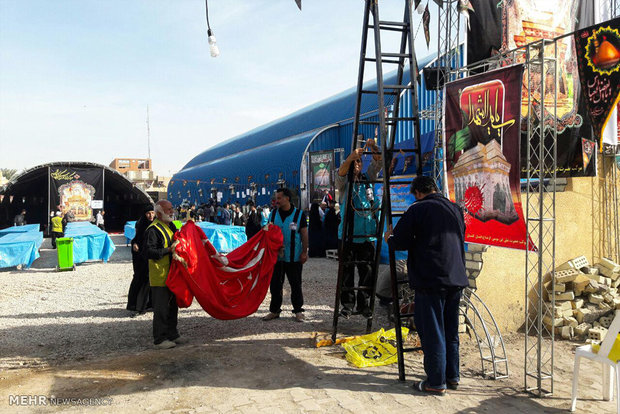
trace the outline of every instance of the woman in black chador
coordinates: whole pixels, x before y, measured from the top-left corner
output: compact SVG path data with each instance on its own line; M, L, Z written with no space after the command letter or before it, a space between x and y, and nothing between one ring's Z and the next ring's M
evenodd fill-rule
M143 239L145 231L154 219L155 213L152 204L145 209L143 214L137 222L135 227L136 231L135 237L131 242L133 268L134 272L128 295L127 310L132 311L131 317L144 313L147 309L151 308L148 261L147 257L143 253Z
M336 213L334 202L330 200L329 206L325 214L323 227L325 244L325 249L332 250L338 248L338 229L341 219L339 213Z
M319 211L319 205L313 202L310 209L309 218L308 234L309 238L309 248L308 257L325 257L325 248L323 236L323 225Z

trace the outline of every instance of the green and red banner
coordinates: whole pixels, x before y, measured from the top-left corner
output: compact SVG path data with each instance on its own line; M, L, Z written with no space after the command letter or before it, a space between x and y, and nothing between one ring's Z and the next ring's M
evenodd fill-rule
M446 85L445 118L447 185L450 199L464 208L467 228L465 238L467 242L519 249L527 249L527 231L520 199L520 118L523 65L516 65L451 82Z
M612 20L577 31L574 36L580 80L586 103L587 112L593 127L596 138L601 139L603 131L620 97L620 17Z

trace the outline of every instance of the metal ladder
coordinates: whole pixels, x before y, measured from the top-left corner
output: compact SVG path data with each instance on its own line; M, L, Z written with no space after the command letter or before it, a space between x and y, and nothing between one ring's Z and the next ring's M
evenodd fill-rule
M390 166L393 158L396 129L399 122L414 122L415 149L399 149L398 152L408 152L416 154L417 175L422 175L422 158L420 140L420 129L418 111L417 87L418 69L413 40L412 25L412 13L410 1L405 1L404 15L402 21L384 21L379 19L379 9L377 0L365 0L361 49L360 55L355 113L353 129L352 151L358 147L358 134L360 125L374 125L378 128L377 139L381 149L383 168L383 176L381 180L358 180L359 184L383 183L383 193L380 218L376 234L354 235L354 218L353 199L354 185L353 168L349 169L347 180L348 186L343 223L343 232L340 247L338 277L334 310L332 340L336 341L340 311L340 296L343 291L368 291L372 316L367 319L366 333L371 331L373 321L377 275L379 264L383 230L385 225L391 226L393 215L391 210L390 187ZM345 266L354 266L360 264L370 266L371 286L343 287ZM361 261L349 260L353 240L367 237L376 237L374 257L372 261ZM360 112L362 97L367 94L376 94L378 99L378 121L368 121L360 120ZM400 48L398 52L382 52L381 35L383 31L400 32ZM404 379L403 353L414 349L403 349L403 340L401 330L401 316L396 308L395 319L400 378ZM366 62L374 62L376 66L377 90L363 90L363 81ZM411 92L412 117L399 117L401 94ZM383 84L383 65L397 65L397 80L395 84ZM397 292L395 262L394 252L392 250L389 255L393 291L393 295ZM374 36L374 57L367 57L368 34L371 30ZM394 95L394 102L389 115L384 100L385 95ZM403 75L406 64L410 73L410 83L403 85ZM372 154L369 150L363 154Z

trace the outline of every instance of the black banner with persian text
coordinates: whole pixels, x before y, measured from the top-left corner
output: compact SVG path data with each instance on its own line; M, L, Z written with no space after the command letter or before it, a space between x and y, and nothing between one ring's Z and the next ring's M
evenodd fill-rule
M50 168L50 207L52 211L60 211L64 214L71 211L76 221L89 221L93 216L93 206L102 205L103 199L103 176L104 172L102 168L81 168L61 167L55 166Z

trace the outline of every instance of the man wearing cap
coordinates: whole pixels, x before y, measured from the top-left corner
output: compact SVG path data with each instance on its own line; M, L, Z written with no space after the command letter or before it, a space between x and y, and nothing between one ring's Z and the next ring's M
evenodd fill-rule
M173 222L174 211L171 203L167 200L159 200L155 206L155 219L147 228L144 238L145 252L148 259L148 267L153 309L153 333L155 349L167 349L175 347L180 341L180 336L177 330L178 308L175 295L166 287L166 281L170 268L173 249L172 245L174 234L177 230Z
M430 177L420 176L414 179L411 185L411 191L416 199L401 218L393 230L389 229L385 232L384 237L389 246L395 250L408 250L407 264L410 285L415 291L414 321L421 343L424 355L424 369L428 379L414 383L414 391L445 396L446 388L457 389L459 381L459 352L458 315L462 289L468 285L465 267L464 246L465 223L462 209L439 193L434 180Z

